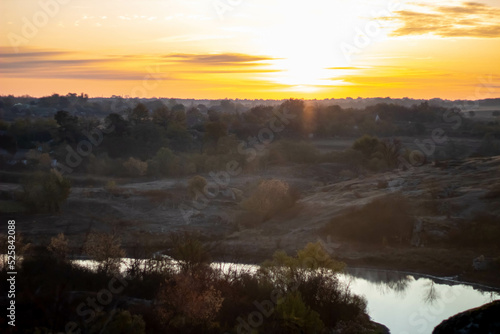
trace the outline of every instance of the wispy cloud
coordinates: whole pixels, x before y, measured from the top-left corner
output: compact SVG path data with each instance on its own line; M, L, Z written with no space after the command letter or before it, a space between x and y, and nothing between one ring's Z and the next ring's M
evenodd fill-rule
M459 6L425 5L420 5L420 11L406 10L397 11L395 17L386 17L383 19L401 23L400 27L393 31L394 36L418 35L431 34L442 37L458 37L491 38L500 37L500 8L476 2L464 2Z
M245 54L233 53L225 53L221 54L172 54L165 57L168 59L184 62L182 63L191 63L208 65L213 66L226 66L230 65L247 66L255 66L258 62L274 60L275 58L268 57L264 56L258 56Z
M4 49L0 49L0 74L7 77L28 78L54 78L77 79L118 80L140 80L145 77L143 71L132 70L124 71L112 68L126 61L118 57L85 58L83 54L78 54L75 52L53 51L41 51L29 50L17 53L13 53Z
M253 74L277 72L278 70L269 67L274 58L264 56L235 53L203 54L138 55L131 54L123 55L108 55L95 58L87 58L86 54L71 52L29 49L18 53L13 53L8 49L0 49L0 74L6 77L31 78L59 78L105 80L142 80L147 73L147 68L156 65L161 66L162 71L169 73L169 79L195 74Z

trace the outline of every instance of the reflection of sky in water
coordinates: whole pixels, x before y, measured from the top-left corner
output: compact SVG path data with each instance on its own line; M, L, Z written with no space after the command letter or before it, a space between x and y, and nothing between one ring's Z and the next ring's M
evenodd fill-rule
M352 292L365 297L368 302L368 312L374 321L384 324L390 329L392 334L432 333L433 329L443 320L468 309L480 306L493 300L500 299L500 294L480 291L465 285L447 285L442 282L438 283L428 278L415 278L410 275L402 275L394 278L395 273L369 270L362 272L358 271L355 276L343 276L341 280L349 282ZM384 285L384 280L389 283Z
M456 314L500 298L500 293L478 291L470 286L460 284L454 285L448 285L441 281L434 281L428 278L417 277L392 271L357 269L350 269L348 275L340 275L339 280L349 285L351 292L365 297L367 301L369 314L373 320L388 327L392 334L429 334L442 321ZM216 263L212 266L226 272L232 270L255 272L258 267L253 265L248 265L224 263ZM73 263L90 268L96 268L97 262L88 260L75 260ZM123 259L122 271L134 260L128 259Z

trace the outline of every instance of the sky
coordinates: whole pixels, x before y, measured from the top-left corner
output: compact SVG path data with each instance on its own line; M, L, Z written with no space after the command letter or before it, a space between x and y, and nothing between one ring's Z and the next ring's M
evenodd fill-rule
M276 99L297 98L314 99L356 97L475 99L500 97L500 0L480 0L473 2L450 0L440 3L428 0L310 0L306 1L272 0L1 0L0 8L0 94L43 96L53 94L86 93L93 97L118 95L136 97L165 97L211 99Z

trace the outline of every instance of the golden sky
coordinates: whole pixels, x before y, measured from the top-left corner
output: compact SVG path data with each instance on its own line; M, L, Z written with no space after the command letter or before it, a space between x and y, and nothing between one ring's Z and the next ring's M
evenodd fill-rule
M500 0L486 0L471 2L449 0L440 4L429 0L311 0L305 1L273 0L1 0L0 5L0 94L43 96L55 93L84 92L92 96L108 96L115 95L144 97L281 99L286 98L400 97L423 98L472 99L500 97Z

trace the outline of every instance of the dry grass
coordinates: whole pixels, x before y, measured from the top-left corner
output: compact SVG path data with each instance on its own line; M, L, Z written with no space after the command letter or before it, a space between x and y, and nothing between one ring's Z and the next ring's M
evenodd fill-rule
M150 190L136 190L135 189L134 194L141 196L147 197L151 203L155 204L159 204L163 203L168 200L174 199L174 195L170 192L164 190L158 189L152 189Z
M343 215L335 218L322 229L324 233L354 241L368 243L406 243L410 239L413 226L413 219L409 213L411 209L409 201L400 194L396 194L376 199L361 208L353 208Z

